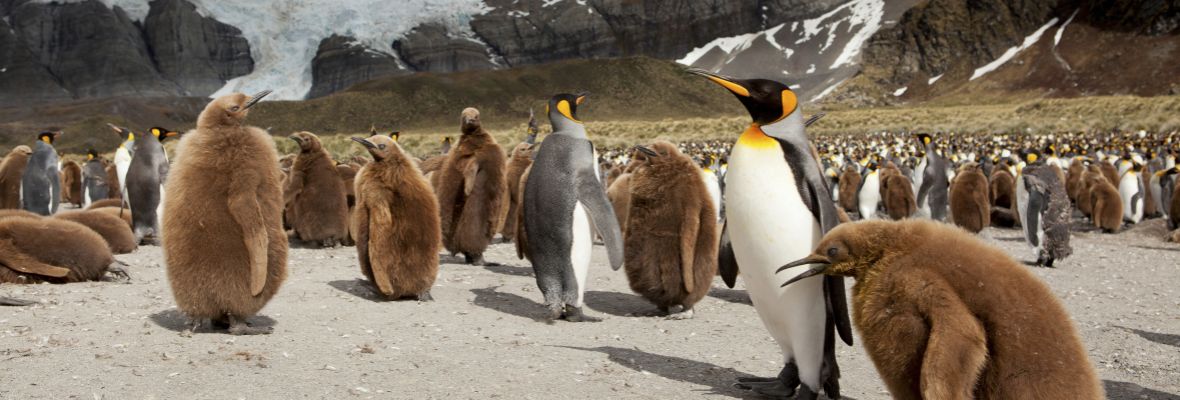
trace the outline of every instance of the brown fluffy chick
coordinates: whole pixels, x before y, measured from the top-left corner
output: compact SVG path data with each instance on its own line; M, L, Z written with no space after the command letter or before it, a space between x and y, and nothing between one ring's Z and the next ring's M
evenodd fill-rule
M333 160L316 135L309 132L298 132L288 137L300 146L300 153L296 156L284 189L284 204L291 209L288 213L288 221L300 240L314 247L333 247L347 241L349 216L345 184L342 180Z
M13 217L0 219L0 283L64 283L101 280L107 272L126 277L126 271L115 265L116 261L106 243L101 236L82 224L54 218Z
M842 224L826 234L812 254L779 270L811 263L811 269L786 283L818 274L855 277L852 293L854 323L862 335L865 348L894 399L1104 399L1103 390L1069 317L1054 293L1027 269L1000 250L955 227L926 220L909 220L900 222L872 221Z
M978 233L990 225L991 212L990 207L989 184L988 180L977 163L970 162L961 166L951 184L949 196L951 216L955 224L973 233Z
M137 250L138 244L131 227L121 218L113 214L97 210L88 210L86 211L75 211L58 213L52 218L76 222L86 226L101 236L114 254L127 254Z
M506 173L507 197L507 210L503 226L500 231L502 237L510 242L515 236L519 210L523 200L521 194L520 186L521 178L525 171L532 163L532 157L535 145L527 143L520 143L513 150L509 159Z
M692 318L694 304L706 295L717 272L718 236L714 206L696 165L691 158L683 154L671 142L659 141L648 147L638 147L629 189L631 200L624 235L624 267L632 290L653 303L665 314L674 309L671 319Z

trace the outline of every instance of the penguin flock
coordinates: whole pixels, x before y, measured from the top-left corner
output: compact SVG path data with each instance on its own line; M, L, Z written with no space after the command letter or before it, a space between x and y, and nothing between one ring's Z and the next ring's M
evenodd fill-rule
M992 135L885 131L858 136L809 136L805 129L824 115L806 117L791 87L773 80L736 78L689 69L736 98L750 114L750 125L731 140L674 143L659 141L618 148L598 149L577 110L588 105L589 93L559 93L543 108L554 132L542 138L532 109L525 140L502 147L484 126L477 108L460 111L458 140L445 137L437 153L419 159L401 147L397 131L350 138L368 156L334 160L316 133L297 132L288 136L299 150L281 158L269 131L248 125L250 110L271 92L226 95L209 102L193 130L182 133L157 127L141 132L109 125L123 140L110 162L91 149L83 162L62 161L53 146L62 131L42 131L31 146L17 146L0 163L0 283L56 283L129 278L127 267L113 258L144 245L162 246L169 283L178 308L188 317L187 336L207 325L243 336L273 332L246 322L278 294L287 276L289 247L295 243L311 248L354 246L361 275L382 299L429 301L445 253L472 265L495 265L483 255L496 240L514 243L518 257L530 262L550 323L602 321L584 310L593 246L604 245L611 269L623 269L632 290L670 320L690 318L718 275L732 289L740 277L761 322L779 347L783 367L775 377L741 378L734 386L770 398L840 398L837 343L853 346L854 327L892 395L898 398L1102 398L1102 389L1067 313L1046 286L1013 259L974 236L989 227L1019 229L1039 265L1049 267L1071 255L1070 231L1082 229L1113 233L1152 218L1165 218L1170 231L1180 231L1180 192L1176 191L1178 135L1116 132ZM1056 359L1028 358L1029 349L1053 349ZM1021 314L1010 308L1019 302L1045 305ZM162 143L179 137L172 161ZM855 280L849 304L843 278ZM1034 371L1035 378L1008 379L1021 371ZM986 292L966 282L990 282Z

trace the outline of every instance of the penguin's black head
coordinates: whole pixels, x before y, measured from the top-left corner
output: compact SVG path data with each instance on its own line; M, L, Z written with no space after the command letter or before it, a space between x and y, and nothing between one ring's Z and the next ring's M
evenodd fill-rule
M585 102L589 94L588 92L581 92L577 94L560 93L553 96L549 101L546 108L552 122L556 118L563 118L580 124L577 111L578 107Z
M127 140L134 140L134 135L129 129L117 126L108 122L107 126L111 128L116 134L120 135L120 138Z
M39 133L38 138L39 141L42 141L48 144L53 144L56 139L65 133L58 130L47 130Z
M917 140L923 145L921 146L927 146L931 144L933 138L930 134L924 133L918 133L914 135Z
M159 127L154 127L149 130L150 134L159 141L163 141L168 138L178 136L179 134L178 132Z
M93 148L89 148L87 151L87 160L89 161L98 158L98 154Z
M780 121L795 112L798 107L798 100L793 91L785 84L775 81L763 79L737 79L720 75L697 69L689 69L688 72L704 77L725 88L735 95L749 113L755 124L760 125L768 125Z

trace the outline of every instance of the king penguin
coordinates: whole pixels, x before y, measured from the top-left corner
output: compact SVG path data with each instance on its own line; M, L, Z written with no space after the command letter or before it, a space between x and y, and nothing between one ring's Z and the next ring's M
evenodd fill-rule
M176 136L176 132L157 127L149 129L149 134L135 140L133 157L125 179L126 201L132 213L136 238L142 244L158 244L160 237L160 223L164 201L164 184L168 176L170 165L162 143L166 138Z
M120 138L126 138L120 145L115 153L114 160L114 164L117 172L119 189L126 189L126 176L130 166L135 146L135 134L128 129L111 124L107 124L110 128L120 135Z
M881 198L881 194L880 190L881 184L877 161L869 161L865 168L857 197L858 210L861 220L870 220L877 219L876 214Z
M1142 221L1144 214L1144 189L1140 174L1143 170L1143 165L1137 162L1132 162L1126 170L1122 172L1118 186L1120 197L1123 203L1123 221L1132 224L1137 224Z
M724 87L737 97L751 115L753 122L735 143L729 157L730 168L725 178L726 233L729 243L723 241L719 258L723 280L731 286L739 269L756 310L764 324L781 349L786 364L777 377L740 379L740 387L778 398L791 397L799 389L799 399L815 399L822 388L829 398L839 398L839 372L835 354L835 329L843 341L851 346L852 338L843 282L840 278L807 280L803 286L780 287L782 279L774 274L779 265L807 255L824 234L839 223L837 213L813 148L804 130L804 120L795 94L783 83L760 79L739 80L699 70L689 70ZM800 267L786 274L788 279L806 270Z
M547 106L547 111L553 130L536 153L533 164L525 182L522 209L523 235L528 239L523 252L531 263L551 319L564 318L570 322L593 321L597 319L583 315L582 308L594 236L591 228L596 228L606 246L612 269L618 270L623 264L623 243L619 225L611 204L595 170L597 165L593 144L589 141L583 123L577 119L577 107L586 100L586 94L558 94L551 98Z
M52 144L62 133L58 131L48 131L39 133L37 142L29 159L21 180L22 209L43 215L51 215L56 213L62 197L61 190L60 160L57 153Z
M919 213L927 215L932 219L939 221L945 221L948 206L949 188L948 166L946 160L936 152L930 135L924 133L917 135L925 149L925 156L915 171L915 175L920 178L915 180L915 185L919 188L915 194L919 210Z
M89 149L87 153L87 160L83 167L83 207L87 207L92 203L99 200L107 199L109 195L109 187L107 180L106 165L94 149Z

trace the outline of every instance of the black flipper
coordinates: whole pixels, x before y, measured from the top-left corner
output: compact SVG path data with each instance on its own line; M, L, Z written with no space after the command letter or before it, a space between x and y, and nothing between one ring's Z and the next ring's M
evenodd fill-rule
M723 220L723 227L720 242L718 258L718 263L719 273L727 287L732 289L736 283L736 278L739 272L739 268L737 263L735 254L728 233L727 222Z
M1029 243L1034 247L1040 247L1039 238L1037 234L1042 228L1040 219L1043 212L1047 207L1048 200L1046 194L1044 184L1039 181L1039 179L1031 175L1022 175L1024 182L1019 183L1024 185L1028 195L1027 210L1019 210L1026 218L1027 223L1022 228Z
M1138 186L1138 192L1132 196L1131 201L1131 213L1132 215L1139 212L1138 207L1138 202L1143 200L1144 194L1144 188L1142 183L1142 179L1137 176L1135 180Z

